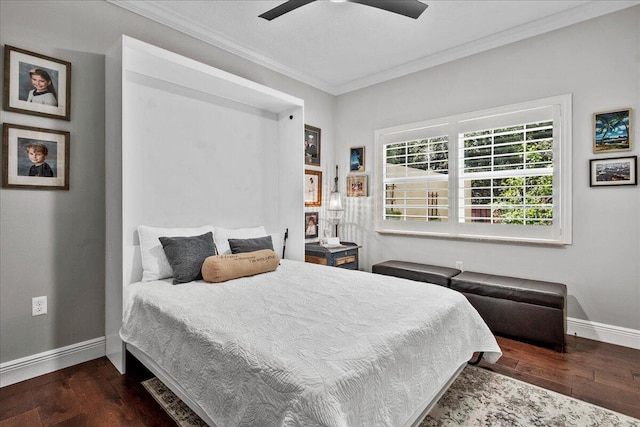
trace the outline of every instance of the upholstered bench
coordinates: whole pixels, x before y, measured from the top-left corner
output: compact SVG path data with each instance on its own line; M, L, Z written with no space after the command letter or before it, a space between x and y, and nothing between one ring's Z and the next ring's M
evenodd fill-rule
M416 281L438 284L442 286L449 287L451 278L462 271L454 268L443 267L425 264L393 260L382 262L372 266L373 273L404 278Z
M451 279L451 288L463 293L495 334L528 340L553 347L560 352L565 350L567 292L566 285L560 283L532 280L465 271Z

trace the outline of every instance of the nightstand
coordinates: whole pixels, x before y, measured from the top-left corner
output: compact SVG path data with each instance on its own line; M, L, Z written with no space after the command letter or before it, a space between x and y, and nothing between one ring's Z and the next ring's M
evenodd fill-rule
M305 246L305 260L306 262L330 266L354 270L358 270L359 264L359 256L358 251L361 246L351 242L341 242L341 246L329 248L322 246L318 243L307 243Z

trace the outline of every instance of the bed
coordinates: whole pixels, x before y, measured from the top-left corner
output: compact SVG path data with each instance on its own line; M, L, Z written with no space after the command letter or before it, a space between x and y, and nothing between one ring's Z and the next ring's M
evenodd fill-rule
M136 357L210 425L220 427L245 426L410 426L424 414L476 350L485 352L486 360L495 361L501 353L488 329L463 296L440 287L399 279L302 263L304 259L304 150L300 140L305 124L304 100L124 35L106 54L106 131L105 158L106 191L105 328L107 358L124 374L126 350ZM212 224L236 227L261 223L267 231L281 237L288 230L286 257L275 271L216 284L195 281L173 286L170 276L149 277L145 256L162 257L162 247L146 247L140 224L167 227ZM194 236L211 231L219 235L220 227L208 227L204 230L180 230L181 236ZM272 241L279 255L284 242Z
M239 426L416 426L476 351L483 352L486 360L494 363L501 354L495 339L477 313L461 294L439 286L358 271L351 271L284 259L275 271L220 283L196 281L175 286L170 279L129 284L128 297L120 335L129 351L148 367L210 425L220 427Z

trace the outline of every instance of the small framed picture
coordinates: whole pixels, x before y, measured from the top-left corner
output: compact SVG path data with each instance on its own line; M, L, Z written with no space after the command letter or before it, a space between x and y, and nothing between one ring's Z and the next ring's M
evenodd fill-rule
M637 156L624 157L604 159L594 159L590 160L590 186L609 186L632 185L637 185Z
M594 123L593 150L595 154L602 153L631 150L632 120L632 108L597 113L595 113L593 120Z
M322 194L322 172L314 170L305 170L305 176L304 197L305 207L317 207L321 206Z
M65 120L70 121L71 67L71 63L66 61L50 57L14 47L5 45L4 54L4 110Z
M347 197L367 197L367 175L356 175L354 176L347 176Z
M70 132L51 130L4 123L3 128L3 175L2 186L8 188L52 189L69 190Z
M318 212L305 212L305 238L309 239L310 238L318 238Z
M321 140L321 129L319 128L308 125L305 125L304 144L305 164L315 166L320 166Z
M365 172L365 147L350 148L350 172Z

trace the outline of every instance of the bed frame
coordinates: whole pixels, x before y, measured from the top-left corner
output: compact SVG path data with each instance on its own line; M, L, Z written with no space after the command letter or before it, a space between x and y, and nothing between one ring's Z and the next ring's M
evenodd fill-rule
M119 336L129 285L140 280L142 273L137 226L193 227L207 224L229 228L263 224L269 233L283 235L288 228L286 254L288 259L304 261L304 196L304 154L301 140L304 130L304 104L302 100L127 36L123 36L106 55L106 207L106 330L108 358L121 373L125 373L127 350L140 361L206 422L215 426L205 413L165 371L138 349L123 342ZM409 424L417 426L465 366L461 366L437 395L420 410ZM242 165L230 162L241 154Z
M203 408L191 399L186 391L161 367L152 359L146 356L146 354L131 344L126 344L126 350L146 367L150 371L178 397L204 421L211 427L220 427L212 420L207 415ZM464 363L456 370L450 378L432 399L424 405L423 409L417 410L411 418L403 427L418 427L431 410L460 374L468 363Z

